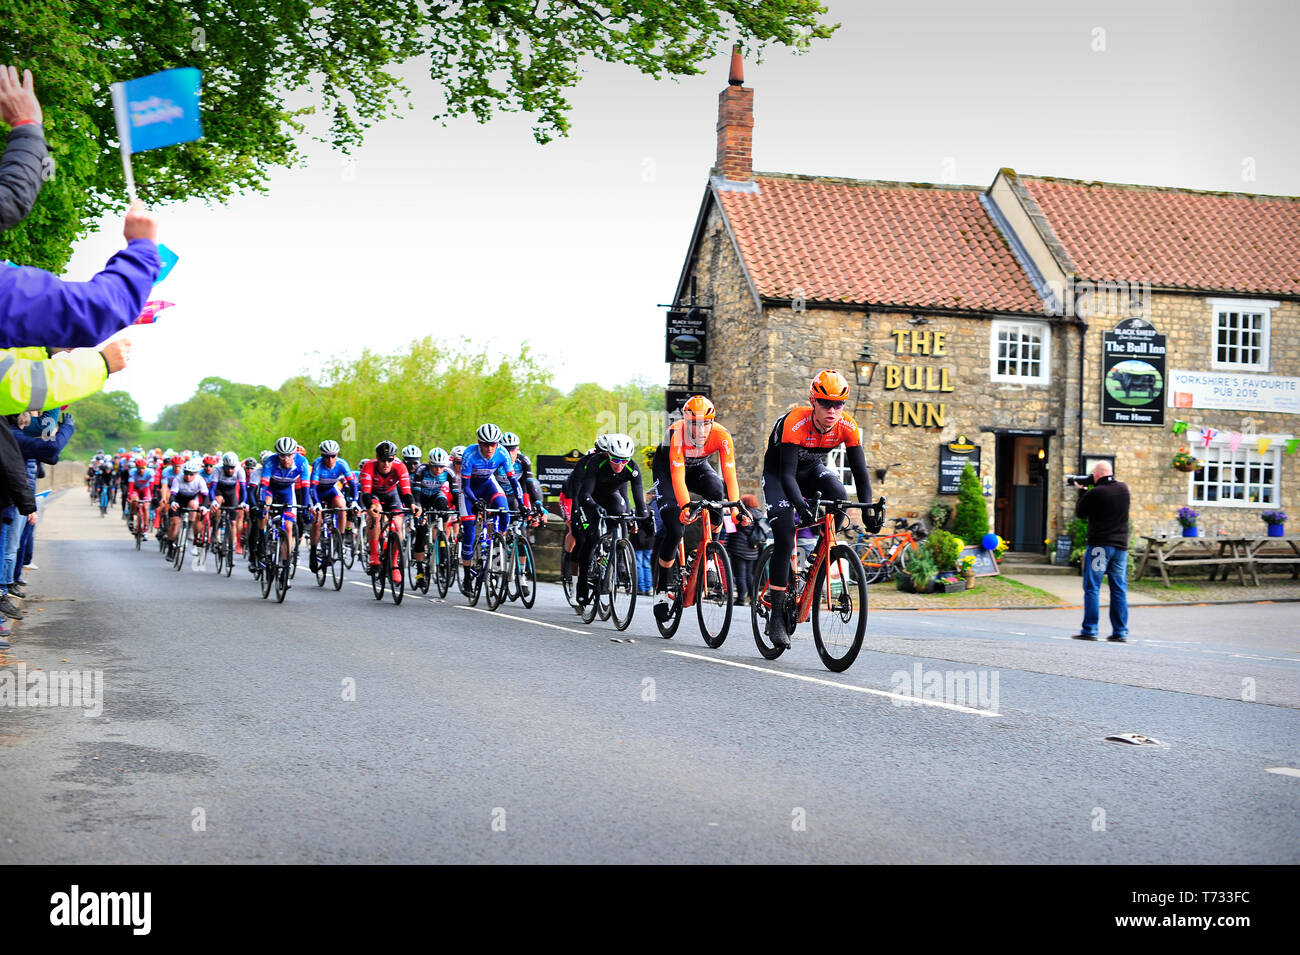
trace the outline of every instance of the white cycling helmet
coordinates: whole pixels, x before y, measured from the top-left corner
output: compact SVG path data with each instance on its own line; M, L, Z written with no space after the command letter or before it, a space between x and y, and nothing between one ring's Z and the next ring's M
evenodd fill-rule
M451 458L455 461L460 461L463 457L466 447L459 445L452 448L450 454Z
M228 451L222 457L222 467L236 467L240 465L240 459L236 453Z
M607 454L612 458L630 460L635 453L635 444L631 437L625 434L614 434L609 436Z
M428 452L428 460L430 464L436 467L448 467L452 463L448 452L440 447L435 447Z
M340 452L340 448L339 443L331 439L326 439L320 443L319 450L322 456L337 456Z
M193 458L183 464L183 472L186 474L197 474L200 470L202 466L201 459Z
M614 435L609 433L598 435L595 441L594 448L597 451L608 454L610 447L610 441Z
M478 443L486 445L489 444L497 444L501 443L503 436L502 430L496 425L489 422L482 425L478 428L476 436Z
M412 444L404 447L401 451L401 456L404 460L413 459L418 461L423 455L422 449Z
M294 438L287 436L279 438L275 443L274 448L276 455L295 455L298 444Z
M504 432L501 442L502 446L508 449L514 449L520 447L520 440L517 435L512 432Z

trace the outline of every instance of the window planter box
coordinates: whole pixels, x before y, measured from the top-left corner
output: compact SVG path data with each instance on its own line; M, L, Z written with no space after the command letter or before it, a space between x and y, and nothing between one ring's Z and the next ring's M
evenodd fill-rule
M935 584L936 592L949 593L964 591L966 587L965 581L960 579L952 582L937 581Z

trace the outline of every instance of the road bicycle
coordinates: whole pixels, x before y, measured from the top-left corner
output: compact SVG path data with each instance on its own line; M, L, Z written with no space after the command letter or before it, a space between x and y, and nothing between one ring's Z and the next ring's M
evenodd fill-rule
M713 520L708 519L701 522L701 537L695 549L688 555L683 541L679 541L673 567L666 570L668 576L669 614L665 620L656 619L656 624L663 638L670 639L675 635L685 609L695 605L700 631L707 646L719 648L726 639L733 614L732 597L732 568L726 548L713 538ZM682 525L693 523L705 509L720 511L726 508L737 508L747 520L751 517L748 509L741 501L693 501L681 508Z
M612 515L598 508L598 540L592 552L587 577L590 591L588 603L581 605L581 620L589 625L599 614L601 620L612 619L617 630L622 631L629 626L634 612L637 595L637 569L634 549L628 535L627 524L638 519L628 513Z
M99 496L98 501L101 517L106 516L110 501L110 495L108 483L100 483Z
M510 571L507 561L504 533L495 529L497 515L512 515L510 508L492 508L479 501L475 505L475 529L473 554L470 565L470 577L468 588L463 578L460 585L471 606L476 606L480 596L484 596L488 610L496 610L508 596Z
M217 574L229 577L233 568L236 546L235 524L233 515L239 512L240 508L223 505L212 539L212 549L215 560L215 570Z
M458 565L454 547L445 530L447 515L442 512L434 512L438 515L430 523L430 535L428 545L432 548L427 559L430 566L426 570L426 582L423 589L427 594L427 582L431 577L438 593L439 598L445 598Z
M906 518L893 518L894 532L890 534L868 535L863 530L851 545L863 564L868 584L881 583L892 579L905 570L910 561L917 555L928 534L919 522L909 523ZM858 532L862 529L854 527Z
M402 534L404 510L381 511L381 522L379 526L379 565L368 567L375 599L382 600L387 587L396 606L401 604L405 592L405 581L407 569Z
M289 542L290 528L295 527L293 505L279 504L270 504L267 509L268 514L266 530L259 535L259 576L263 600L268 597L272 589L275 589L277 603L282 603L289 587L292 552Z
M175 540L170 543L171 548L168 552L169 558L173 565L174 570L178 572L182 569L187 552L189 541L193 533L193 520L195 513L195 509L189 508L182 508L174 516L180 516L180 523Z
M317 567L315 574L318 586L323 588L327 579L332 579L334 590L341 590L344 577L343 536L338 525L339 519L338 515L346 512L346 508L324 507L320 512L322 525L317 544ZM325 514L334 515L328 520L324 519Z
M531 544L528 537L528 525L523 515L514 516L503 537L505 559L509 572L507 595L511 601L519 600L525 608L531 608L535 602L536 592L536 568Z
M883 525L885 498L880 498L875 504L823 499L819 496L812 501L813 521L795 528L811 527L817 529L809 563L800 569L797 552L791 557L791 571L785 591L772 591L768 586L770 566L776 545L768 545L760 552L755 565L755 597L751 605L751 619L755 641L761 655L770 661L779 657L785 648L768 642L765 631L771 613L784 613L787 634L794 634L797 624L811 619L814 641L823 664L832 672L842 672L852 665L862 646L867 624L867 597L866 574L861 561L849 545L836 542L836 525L839 518L853 508L872 513L876 526Z

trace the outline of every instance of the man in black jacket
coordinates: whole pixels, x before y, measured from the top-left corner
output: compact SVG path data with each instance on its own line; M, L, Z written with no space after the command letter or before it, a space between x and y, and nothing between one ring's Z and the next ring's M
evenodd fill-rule
M1110 597L1109 615L1112 633L1108 639L1113 642L1126 642L1128 631L1127 583L1130 495L1127 485L1115 480L1111 466L1104 461L1097 464L1092 471L1093 484L1089 489L1075 481L1075 486L1083 492L1076 503L1076 516L1089 520L1087 547L1083 557L1084 618L1081 630L1074 638L1084 640L1096 640L1098 635L1100 586L1103 573L1108 577Z
M22 221L32 209L44 180L49 159L42 128L43 116L33 90L31 70L25 70L20 82L17 68L0 64L0 120L10 127L3 156L0 160L0 230L7 230Z

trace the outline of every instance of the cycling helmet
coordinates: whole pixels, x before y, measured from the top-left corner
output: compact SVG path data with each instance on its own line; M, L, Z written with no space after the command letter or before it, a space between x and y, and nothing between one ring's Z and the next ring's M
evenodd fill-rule
M812 381L810 388L810 398L828 401L843 401L847 400L849 393L848 383L844 377L837 372L827 369L819 373Z
M505 432L502 437L501 442L502 446L508 449L514 449L520 447L520 440L517 435L512 432Z
M435 447L428 452L428 462L435 467L447 467L451 465L451 460L447 451L439 447Z
M173 455L170 461L173 468L180 468L184 462L184 461L181 455Z
M260 452L259 457L260 460L265 460L267 457L272 455L272 452L269 450L264 450Z
M465 446L454 446L450 452L450 456L453 461L459 461L461 460L466 449Z
M391 460L396 457L398 450L396 445L391 441L385 440L376 445L375 452L377 460Z
M340 452L340 446L337 442L331 439L326 439L320 443L319 448L321 455L326 456L337 456Z
M298 446L296 440L291 437L285 436L278 439L275 443L274 450L277 455L292 455L296 453Z
M222 463L223 467L234 467L239 466L240 462L238 455L234 452L226 452L222 457Z
M423 452L419 447L412 444L404 447L401 451L401 456L404 460L413 459L417 461L423 456Z
M608 454L610 447L610 441L613 435L608 433L598 435L593 447L597 451Z
M483 444L499 444L503 436L502 430L494 424L489 422L481 425L478 429L476 435L478 443Z
M243 466L247 469L251 469L258 466L258 459L251 456L243 460Z
M183 472L186 474L197 474L202 466L198 459L192 459L184 463Z
M146 462L144 458L137 458L134 463L135 467L138 469L144 469L146 466Z
M296 445L295 453L299 455L306 455L306 448L300 444Z
M120 447L117 453L120 454L124 454L126 453L126 449L124 447Z
M609 436L607 454L612 458L617 459L630 460L635 452L635 444L631 437L625 434L614 434Z
M714 420L716 416L716 408L710 399L702 395L694 395L683 405L683 417L689 420Z
M214 466L218 463L219 459L216 455L209 454L203 456L202 461L203 465L209 467Z

